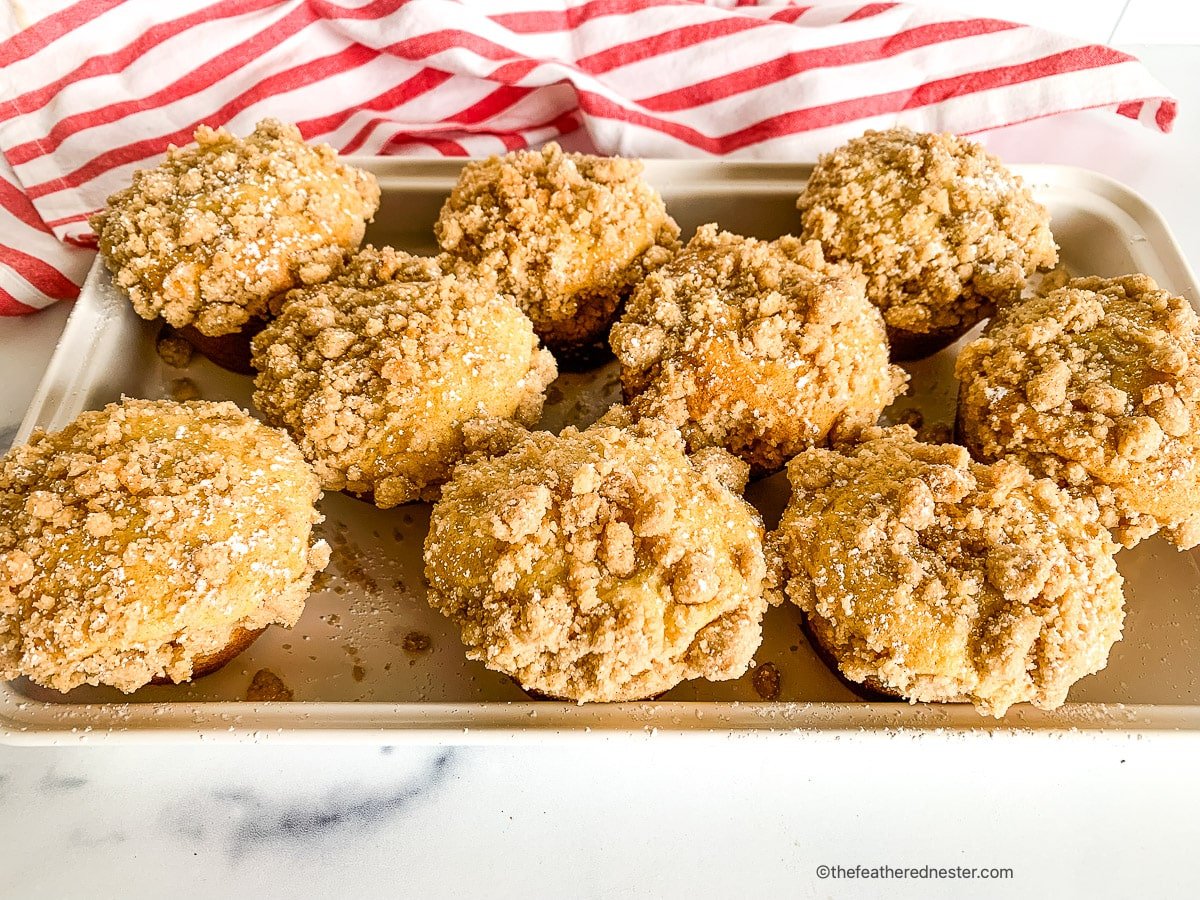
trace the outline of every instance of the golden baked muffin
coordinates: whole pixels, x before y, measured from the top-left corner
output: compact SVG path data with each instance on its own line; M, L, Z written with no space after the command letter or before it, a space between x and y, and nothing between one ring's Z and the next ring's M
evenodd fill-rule
M787 467L794 494L770 543L770 554L780 562L787 597L804 611L810 631L848 679L915 701L969 701L982 713L999 717L1014 703L1027 702L1045 710L1061 706L1072 683L1103 668L1123 625L1123 582L1113 561L1117 547L1100 523L1094 503L1073 498L1048 479L1035 479L1018 462L974 463L962 446L919 443L909 427L864 431L862 444L840 450L813 449L797 456Z
M883 311L894 360L917 359L943 349L991 313L996 305L1019 297L1028 275L1057 262L1057 248L1050 230L1048 211L1035 201L1023 181L977 143L949 134L917 133L903 127L865 133L820 159L798 201L802 222L802 238L820 240L828 258L860 265L867 278L867 297Z
M552 355L540 347L528 318L489 281L444 272L438 260L367 246L331 281L287 294L276 317L253 341L253 364L258 371L254 401L269 422L288 428L326 488L370 496L381 509L434 496L462 451L462 423L478 416L504 418L532 426L540 417L546 387L557 375Z
M223 129L197 128L195 145L169 149L165 160L156 168L135 172L131 186L112 195L90 222L99 239L100 251L117 283L128 291L137 314L148 319L160 317L176 328L192 326L203 335L218 336L237 332L251 319L264 317L270 297L291 288L323 281L339 267L345 254L358 248L381 195L374 175L342 163L329 145L306 145L296 127L266 118L246 138L238 138Z
M1132 275L1109 279L1094 277L1072 279L1067 286L1001 309L980 338L965 346L956 366L960 385L958 428L964 443L980 461L1014 457L1037 475L1049 477L1076 494L1093 497L1100 505L1103 522L1126 547L1160 531L1181 550L1200 545L1200 323L1188 301L1158 287L1148 275Z
M575 701L622 701L652 697L689 678L728 679L742 676L761 640L761 621L767 605L764 595L763 527L757 512L739 497L747 467L719 449L688 457L678 430L652 419L630 426L619 407L585 432L569 427L558 436L542 432L510 438L511 449L499 456L476 458L460 465L433 510L424 552L430 605L459 625L468 656L515 678L528 691Z
M320 485L286 434L261 424L230 403L127 400L83 414L59 433L38 432L0 459L0 679L27 676L36 683L63 691L85 684L107 684L129 693L155 679L181 683L226 660L270 624L294 625L302 613L314 574L327 564L328 546L312 537Z
M841 266L825 264L819 244L786 237L769 242L733 235L706 224L671 262L647 277L632 296L610 339L619 360L625 397L634 414L662 418L680 428L692 450L718 445L746 460L756 472L773 472L797 452L830 439L849 437L866 425L874 425L881 411L902 391L907 375L890 363L881 314L864 298L862 282Z
M643 164L638 160L565 153L552 142L540 150L526 150L467 164L434 226L441 249L467 262L498 273L500 289L514 296L533 322L535 331L555 354L590 359L604 340L624 298L647 271L663 263L678 246L679 227L668 214L660 195L642 179Z

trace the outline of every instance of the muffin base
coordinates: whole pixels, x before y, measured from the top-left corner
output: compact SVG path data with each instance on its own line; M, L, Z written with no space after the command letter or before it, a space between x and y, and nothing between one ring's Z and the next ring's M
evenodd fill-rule
M184 326L175 330L178 335L192 345L196 351L224 369L240 374L251 375L256 373L251 363L251 340L268 324L262 319L251 319L240 331L215 337L203 334L192 325Z
M934 355L952 344L973 328L975 323L921 333L886 326L886 329L890 352L890 357L893 362L916 361Z
M248 630L239 626L234 629L227 644L218 650L197 656L194 661L192 674L188 682L217 671L249 647L267 628ZM172 685L184 682L175 682L165 676L159 676L152 679L151 683L157 685Z
M866 702L906 702L906 698L894 690L887 687L872 677L863 682L856 682L846 677L838 664L836 657L819 637L810 624L807 615L802 615L801 630L808 643L815 653L842 685L859 699Z
M529 698L541 702L550 702L580 704L579 700L547 694L523 687L514 678L514 682ZM653 701L658 699L665 695L666 691L638 698L627 699L618 701L582 701L590 704L627 703L633 703Z
M608 342L608 331L590 342L565 344L546 342L546 347L554 357L560 372L581 373L596 369L615 358Z

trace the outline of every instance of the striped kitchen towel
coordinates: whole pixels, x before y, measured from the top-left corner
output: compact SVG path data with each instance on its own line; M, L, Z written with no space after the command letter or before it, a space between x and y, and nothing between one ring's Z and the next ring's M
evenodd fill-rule
M449 0L8 0L0 15L10 35L0 47L0 314L23 313L75 295L92 257L87 217L138 168L153 165L169 145L187 143L200 122L245 133L266 115L297 122L305 137L328 142L346 154L482 156L538 143L581 128L596 151L639 156L728 156L807 160L870 127L903 123L918 129L970 133L1069 110L1103 107L1167 132L1176 110L1170 95L1135 59L1116 50L1012 23L897 3L679 2L675 0L524 0L468 3Z

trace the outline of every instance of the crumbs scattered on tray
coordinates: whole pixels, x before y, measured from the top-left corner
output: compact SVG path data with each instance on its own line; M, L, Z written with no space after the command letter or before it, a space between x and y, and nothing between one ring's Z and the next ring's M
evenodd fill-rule
M1036 294L1045 295L1066 285L1072 276L1066 266L1060 263L1056 268L1042 275L1036 282Z
M762 700L774 700L779 698L781 686L781 676L776 666L770 662L765 662L755 668L752 677L752 684L755 691Z
M431 639L429 635L422 632L413 630L406 633L403 638L401 644L402 648L407 652L414 654L419 654L429 651L431 644Z
M951 425L944 423L935 423L918 430L917 437L922 443L937 444L944 444L953 442L953 429Z
M191 363L193 355L193 348L191 344L168 328L163 328L156 339L156 351L161 360L171 367L181 369L185 368Z
M362 550L349 539L342 529L333 530L327 529L329 542L331 547L331 562L344 581L360 588L372 596L378 596L381 592L378 582L368 571L364 563ZM344 593L337 587L333 587L336 593ZM324 587L329 581L323 580L320 587Z
M357 647L348 643L343 646L343 650L350 656L352 665L351 672L351 676L356 683L360 683L364 680L366 673L366 669Z
M916 431L918 440L931 444L945 444L953 441L953 429L951 425L939 422L927 424L924 415L921 410L915 407L905 407L894 418L895 424L908 425Z
M245 695L246 701L266 701L285 702L294 700L294 692L283 682L281 678L269 669L264 668L257 671L253 677Z
M177 378L169 382L168 389L169 394L172 399L180 402L199 399L201 396L198 386L190 378Z

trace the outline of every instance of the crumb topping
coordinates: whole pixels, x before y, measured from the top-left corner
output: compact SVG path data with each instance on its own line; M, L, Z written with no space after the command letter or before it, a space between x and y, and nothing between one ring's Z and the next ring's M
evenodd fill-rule
M184 401L200 399L201 395L198 385L191 379L185 377L171 380L168 384L168 393L171 399L178 401Z
M194 348L188 341L164 327L156 339L156 351L161 360L167 365L179 369L187 368L192 361Z
M466 164L434 227L442 250L498 274L500 290L512 295L532 320L536 332L553 349L587 343L603 335L617 313L621 301L646 272L662 264L678 246L679 230L657 192L642 179L642 161L565 152L554 142L539 150L525 150Z
M865 430L862 443L836 451L816 448L799 455L787 465L793 496L769 547L784 571L786 596L804 611L813 632L847 677L917 701L971 701L982 713L1001 716L1012 704L1025 701L1047 710L1062 705L1073 682L1104 667L1123 624L1123 582L1113 561L1117 547L1099 521L1095 503L1071 497L1048 479L1034 479L1021 464L1008 460L986 465L972 462L964 447L919 443L910 427Z
M705 225L670 263L652 274L638 287L610 338L622 368L622 384L631 409L639 415L661 418L679 426L692 449L719 445L747 461L758 471L774 471L799 450L836 438L851 437L859 428L874 424L880 412L902 391L908 376L890 363L881 315L864 297L862 283L841 266L826 264L818 244L785 237L770 243L719 231L716 225Z
M342 273L327 283L290 292L278 308L278 315L253 342L253 363L258 372L254 402L269 421L288 428L327 489L369 494L382 509L433 495L463 451L462 425L474 417L499 417L532 426L540 416L546 387L557 374L552 355L540 347L527 317L485 279L444 272L437 260L369 246L350 260Z
M135 172L131 186L112 195L90 222L98 237L101 252L117 283L126 289L138 314L147 319L161 317L174 327L193 325L203 334L213 336L235 332L251 318L264 316L270 297L294 287L321 282L340 266L345 253L357 248L381 199L375 176L340 162L331 146L305 144L296 126L265 118L247 138L238 138L223 129L197 128L195 145L169 148L165 161L155 168Z
M559 436L541 432L510 437L512 449L498 457L478 456L460 465L434 508L424 551L430 604L460 625L468 656L514 677L527 689L580 702L641 699L658 694L689 678L728 679L742 676L761 640L761 620L765 611L762 525L758 514L727 486L739 463L718 451L688 459L678 430L650 419L632 425L618 413L581 432L569 427ZM742 465L739 491L748 472Z
M961 383L959 425L971 451L985 461L1009 455L1075 493L1093 497L1101 506L1104 522L1127 547L1160 530L1181 550L1200 544L1200 340L1200 322L1188 301L1160 288L1148 275L1133 275L1110 279L1095 277L1072 279L1067 286L1002 309L981 337L964 348L956 370Z
M294 700L294 693L278 675L269 669L264 668L256 671L246 692L245 699L251 702L288 702Z
M329 548L312 540L312 526L322 519L313 506L321 491L314 476L287 435L253 420L231 403L126 400L98 411L86 412L59 433L38 432L0 459L0 679L27 676L37 683L65 691L82 684L109 684L129 693L156 678L182 682L191 676L194 662L223 650L237 632L255 631L273 623L294 625L302 611L314 573L325 566Z
M926 334L950 329L964 331L990 314L996 304L1018 297L1029 274L1057 263L1057 248L1050 231L1048 211L1036 202L1023 181L977 143L949 134L916 133L904 127L870 132L821 157L797 203L802 215L802 237L819 240L830 259L858 264L867 277L866 296L882 310L889 331Z

